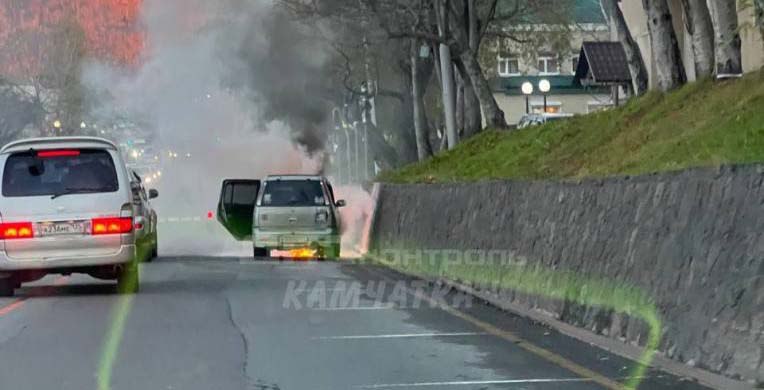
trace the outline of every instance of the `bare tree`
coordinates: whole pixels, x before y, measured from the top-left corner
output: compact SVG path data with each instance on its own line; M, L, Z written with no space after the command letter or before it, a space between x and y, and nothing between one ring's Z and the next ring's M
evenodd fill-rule
M640 49L634 39L628 27L621 9L618 4L618 0L602 0L601 4L603 8L604 13L609 20L609 24L615 31L618 39L621 43L624 49L632 79L632 87L635 94L640 95L644 94L648 89L649 80L647 71Z
M48 56L43 63L41 78L44 86L55 91L55 100L51 106L50 113L63 123L63 132L71 134L80 129L80 125L85 109L85 88L81 81L82 68L86 53L86 41L85 32L74 18L66 18L53 29L50 40L50 45L47 51Z
M451 48L447 41L449 34L454 31L459 31L459 26L453 29L449 28L450 24L449 0L435 0L435 11L438 29L440 70L442 89L442 95L446 128L446 136L448 149L453 149L458 142L458 134L456 128L456 114L455 109L456 97L454 92L455 84L451 52Z
M16 90L28 95L25 99L30 100L44 109L47 114L34 116L38 127L43 128L46 116L62 122L62 134L72 133L75 129L79 130L85 103L85 90L81 80L82 65L87 53L85 32L73 16L67 16L47 30L21 31L10 37L2 52L8 55L16 56L19 61L13 83L24 87ZM4 58L5 63L10 62Z
M658 88L663 91L667 91L679 87L687 81L686 76L675 32L672 23L672 16L670 12L667 0L643 0L643 6L647 15L647 22L651 45L651 49L656 68Z
M753 0L754 11L756 20L755 22L759 29L763 43L764 43L764 0Z
M453 45L459 54L460 67L463 71L463 77L468 80L470 88L479 102L487 126L493 128L508 128L504 113L497 104L492 91L483 71L482 67L477 58L477 54L482 37L486 27L491 23L495 15L497 0L492 0L479 6L472 0L455 0L453 6L449 8L450 12L450 18L455 27L451 30L454 41Z
M410 53L413 109L415 136L417 147L417 153L419 161L425 160L432 155L432 149L429 141L427 129L426 111L424 105L424 90L429 82L431 75L432 64L423 60L420 52L422 47L419 40L413 38L411 42Z
M708 4L714 21L713 25L715 33L714 44L715 42L715 63L717 77L731 75L738 75L742 73L741 42L738 26L738 20L736 0L708 0Z
M692 44L695 72L698 79L711 76L714 71L714 32L711 17L706 0L682 0L683 11L685 16L685 22L686 28L692 39Z
M24 129L28 126L38 124L44 120L45 112L41 102L36 96L27 89L7 79L0 79L0 144L5 144L20 137Z

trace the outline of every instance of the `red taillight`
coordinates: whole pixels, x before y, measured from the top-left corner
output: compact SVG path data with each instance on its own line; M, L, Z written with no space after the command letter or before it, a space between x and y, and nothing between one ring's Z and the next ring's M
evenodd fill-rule
M80 156L80 150L45 150L37 152L37 156L43 158L57 157L76 156Z
M5 240L14 239L33 238L34 236L33 227L31 222L11 222L9 223L0 223L0 238Z
M129 217L115 217L111 218L98 218L92 219L91 230L91 235L121 234L128 233L133 230L133 220Z

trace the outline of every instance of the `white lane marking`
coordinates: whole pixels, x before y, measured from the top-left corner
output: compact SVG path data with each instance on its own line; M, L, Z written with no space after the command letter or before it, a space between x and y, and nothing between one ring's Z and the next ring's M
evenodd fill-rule
M472 336L482 336L487 335L487 333L481 332L455 332L447 333L424 333L402 334L391 334L369 335L359 335L337 336L330 336L314 337L311 339L320 340L350 340L373 339L383 339L406 338L431 337L449 337Z
M589 378L540 378L536 379L519 379L470 381L455 381L433 382L402 383L390 384L380 384L355 386L355 388L364 389L396 388L407 387L423 387L446 386L480 385L499 384L516 384L539 383L551 383L574 382L588 382L592 380Z
M312 309L318 311L342 311L365 310L388 310L396 308L394 305L375 305L373 306L360 306L338 307L328 307L318 308Z

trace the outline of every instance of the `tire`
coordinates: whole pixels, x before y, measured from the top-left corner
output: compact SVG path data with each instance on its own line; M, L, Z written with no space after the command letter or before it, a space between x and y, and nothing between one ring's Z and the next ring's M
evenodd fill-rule
M17 281L11 275L6 277L0 277L0 297L11 297L14 295L14 291L16 287Z
M154 236L153 243L154 244L152 252L152 259L154 259L158 258L158 234L155 230Z
M323 249L323 256L322 260L335 260L339 258L340 256L340 245L338 244L333 244L329 246L324 248Z
M254 257L257 258L268 257L269 253L268 249L267 248L259 247L254 247Z
M122 271L117 277L117 292L120 294L134 294L138 292L140 283L139 280L139 269L136 263L128 263Z

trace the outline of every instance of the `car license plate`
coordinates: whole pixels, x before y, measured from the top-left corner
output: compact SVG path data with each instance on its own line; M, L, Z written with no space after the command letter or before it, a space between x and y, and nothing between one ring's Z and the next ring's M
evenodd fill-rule
M41 236L49 236L72 235L81 235L86 233L86 224L83 222L75 222L47 222L38 224L38 231Z
M306 237L302 236L283 236L282 239L282 243L287 244L303 244L307 243L307 241Z

